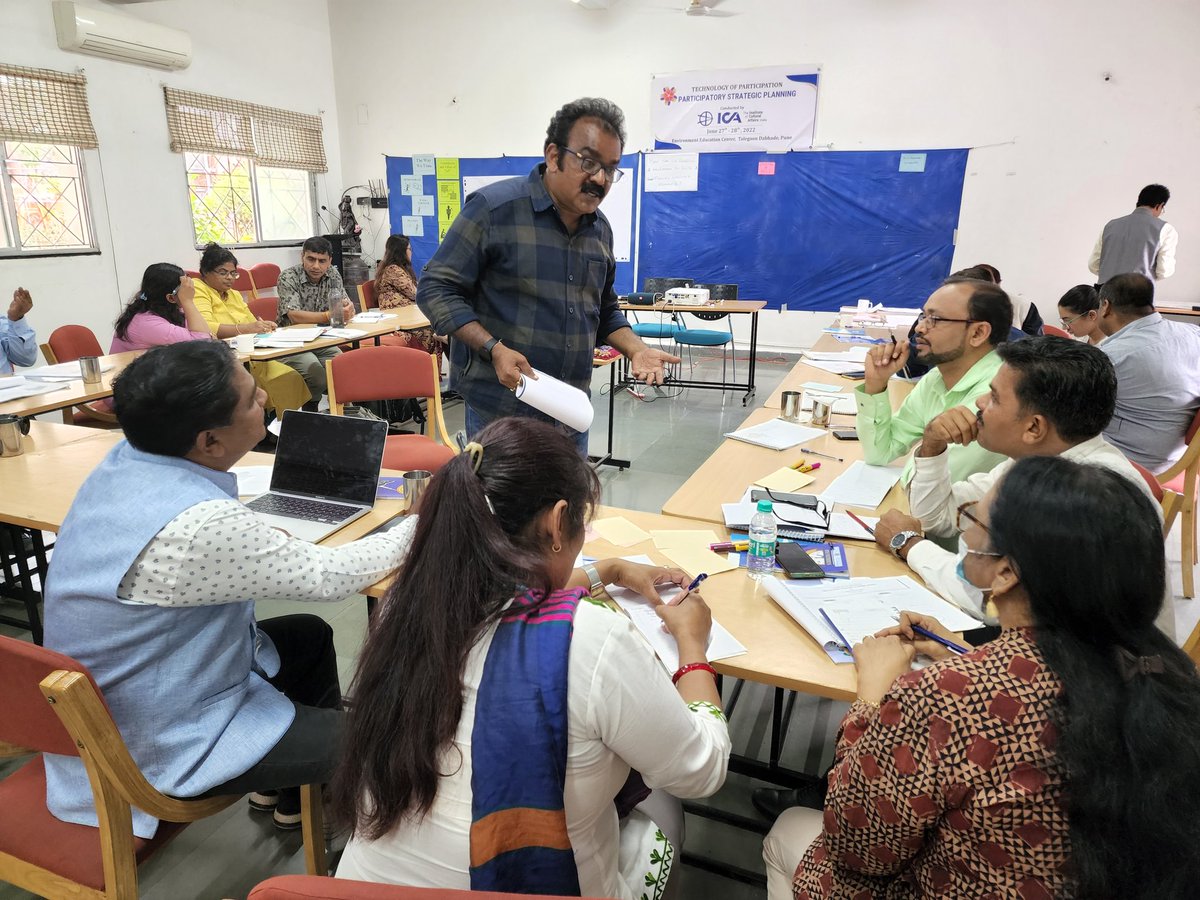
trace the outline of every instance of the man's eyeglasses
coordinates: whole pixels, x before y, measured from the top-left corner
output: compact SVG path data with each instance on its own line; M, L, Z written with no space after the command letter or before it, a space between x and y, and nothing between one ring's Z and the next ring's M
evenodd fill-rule
M990 535L990 530L986 524L973 513L973 509L979 501L971 501L958 506L956 514L956 527L961 534L971 523L977 525L986 533ZM1005 556L1003 554L991 551L972 550L968 547L968 552L978 555L998 557Z
M981 320L966 318L952 318L939 316L935 314L928 314L923 311L918 314L916 321L916 325L926 323L928 329L934 328L941 323L945 322L970 324Z
M617 166L606 166L594 159L583 155L569 148L563 147L562 151L571 154L578 159L581 170L591 178L602 172L612 185L621 180L624 172Z

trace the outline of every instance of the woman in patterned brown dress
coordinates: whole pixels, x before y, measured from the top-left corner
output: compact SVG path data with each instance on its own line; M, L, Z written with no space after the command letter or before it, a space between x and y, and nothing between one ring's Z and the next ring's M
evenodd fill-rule
M1153 625L1166 589L1162 528L1150 501L1129 481L1111 471L1052 457L1021 459L982 501L960 511L960 577L996 605L1003 631L997 639L961 656L911 631L915 623L962 644L936 621L904 613L902 623L854 647L859 695L841 725L824 813L795 807L782 814L765 845L771 900L792 895L798 900L946 897L959 898L1157 898L1195 896L1200 877L1200 684L1195 664ZM925 669L908 671L917 651L939 660Z
M391 235L386 242L383 259L378 264L375 282L376 301L380 310L387 310L416 304L417 281L412 265L412 252L409 238L404 235ZM382 343L419 349L440 356L443 345L430 327L383 337Z

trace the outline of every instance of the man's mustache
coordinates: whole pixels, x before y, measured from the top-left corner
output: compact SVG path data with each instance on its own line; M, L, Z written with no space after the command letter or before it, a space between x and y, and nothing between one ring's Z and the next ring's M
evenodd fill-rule
M582 192L593 195L602 199L604 195L603 189L592 183L587 183L582 188Z

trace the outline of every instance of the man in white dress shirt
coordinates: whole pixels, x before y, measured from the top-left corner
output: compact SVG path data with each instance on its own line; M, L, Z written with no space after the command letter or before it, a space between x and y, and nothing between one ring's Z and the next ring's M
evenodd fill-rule
M972 591L956 574L958 557L930 538L952 539L959 535L958 511L979 500L1019 458L1038 455L1061 455L1073 461L1109 468L1131 480L1152 499L1147 483L1121 452L1103 439L1100 433L1111 417L1117 392L1117 379L1111 362L1099 348L1049 335L1003 344L996 348L1004 362L991 383L989 392L976 399L977 411L960 405L931 421L916 452L914 476L908 487L912 516L891 509L882 516L875 532L876 542L908 563L929 587L984 623L994 624L983 609L977 591ZM990 471L952 483L947 462L947 448L953 444L977 442L1010 458ZM1167 604L1159 626L1173 636L1173 605ZM1085 528L1087 523L1068 523L1067 528Z
M412 522L334 549L300 541L267 524L238 501L237 477L228 471L262 439L265 394L222 341L193 341L150 349L126 368L114 386L115 413L126 435L83 484L63 524L46 587L44 645L72 656L90 669L138 766L157 789L174 796L191 797L252 792L251 803L274 812L277 827L299 826L299 791L293 786L329 780L344 719L331 628L320 616L304 614L255 621L254 600L338 601L384 578L401 563L411 542ZM96 825L96 816L86 774L78 758L46 755L48 808L63 821ZM152 838L159 823L135 809L132 822L137 837Z
M1158 475L1179 460L1186 448L1185 435L1200 406L1200 329L1194 325L1165 319L1153 309L1154 285L1147 277L1136 273L1125 273L1108 280L1101 289L1098 325L1107 338L1098 345L1111 359L1117 375L1117 396L1113 418L1104 430L1105 437L1131 459Z

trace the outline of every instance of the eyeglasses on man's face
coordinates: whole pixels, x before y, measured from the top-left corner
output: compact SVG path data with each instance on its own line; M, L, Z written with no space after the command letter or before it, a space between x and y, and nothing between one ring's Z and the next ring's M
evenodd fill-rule
M594 177L602 171L611 185L620 181L624 173L618 166L606 166L593 158L585 156L574 150L564 147L562 151L572 155L578 160L581 170L590 177Z
M969 318L956 318L944 317L934 314L928 314L921 310L916 319L916 326L924 324L927 329L933 329L943 322L971 324L980 321Z

